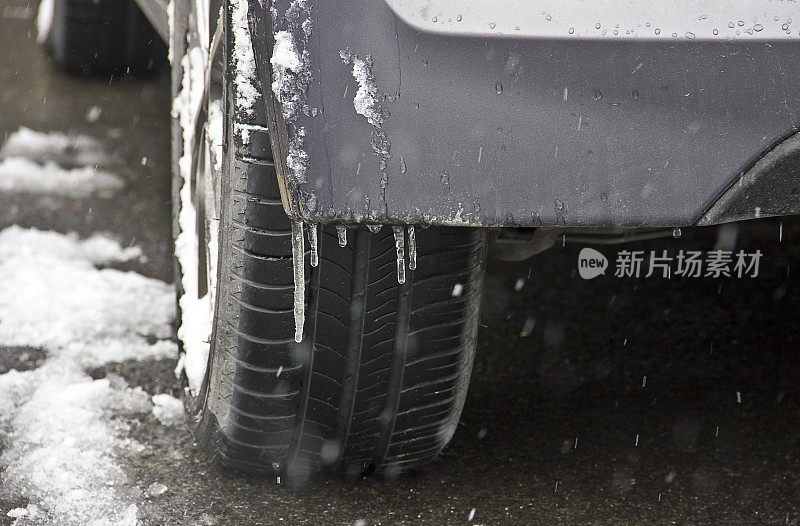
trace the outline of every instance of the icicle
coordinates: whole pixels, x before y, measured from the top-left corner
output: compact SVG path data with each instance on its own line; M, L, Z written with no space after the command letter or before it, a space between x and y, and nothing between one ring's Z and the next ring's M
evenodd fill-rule
M310 264L313 268L318 266L318 225L315 223L310 223L308 226L308 234L310 247L311 251L310 258Z
M408 242L409 262L408 266L410 270L416 270L416 262L417 256L415 236L415 230L413 225L408 227Z
M304 323L305 280L304 275L304 252L303 221L292 221L292 245L293 259L294 281L294 308L295 330L295 342L302 342Z
M405 232L403 226L393 226L392 229L393 229L396 247L397 259L397 279L399 284L405 283L405 269L404 242Z
M347 233L346 226L342 225L337 225L336 227L338 238L339 246L344 247L347 245Z
M372 234L376 234L380 232L382 228L383 224L368 224L367 227Z

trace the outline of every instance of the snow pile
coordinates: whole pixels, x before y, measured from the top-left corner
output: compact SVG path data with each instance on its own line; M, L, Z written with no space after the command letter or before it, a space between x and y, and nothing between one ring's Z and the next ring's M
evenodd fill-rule
M152 497L156 497L164 494L168 489L168 487L162 483L155 482L148 486L147 491L148 496Z
M8 158L0 161L0 192L8 192L45 194L78 199L95 195L108 198L124 187L124 182L116 175L90 167L77 168L66 170L53 163L48 163L43 166L24 158Z
M168 26L170 34L168 51L168 60L170 64L173 64L174 54L174 45L175 37L174 39L175 27L175 9L174 0L169 0L167 7Z
M306 133L304 127L295 127L290 142L290 148L287 157L287 165L296 183L303 183L307 181L307 175L308 164L310 159L308 154L304 148L304 142Z
M178 118L183 131L183 155L179 161L180 172L184 182L180 191L181 209L179 213L179 225L181 230L175 242L175 253L181 266L183 294L179 302L182 314L178 335L183 344L185 353L181 355L176 373L185 372L191 391L197 394L205 372L208 355L213 316L212 294L207 294L202 298L198 298L198 238L196 234L197 212L192 203L191 172L191 153L194 136L194 122L196 109L200 107L204 89L204 78L205 60L203 52L199 47L194 47L181 59L184 75L182 82L182 90L173 102L173 116Z
M124 248L106 235L97 235L82 241L76 237L13 226L0 233L0 345L38 347L47 352L46 364L35 370L0 374L0 433L8 445L0 457L4 497L12 499L26 498L31 504L12 512L22 522L73 525L137 525L136 501L142 491L129 481L119 463L119 456L140 454L144 447L125 436L130 430L125 418L153 410L148 395L140 389L130 389L122 382L112 382L109 378L93 380L82 371L87 367L130 358L173 357L177 351L175 343L162 339L170 336L174 307L174 289L164 283L135 274L96 266L142 257L139 248Z
M293 0L281 18L272 6L275 42L270 60L273 72L271 88L277 100L281 103L282 113L286 122L290 124L289 151L287 155L287 166L290 172L290 176L295 184L307 182L306 174L310 158L304 148L305 128L296 122L300 114L311 115L318 115L318 108L309 108L306 102L308 89L311 82L311 63L310 54L307 48L312 28L310 10L305 0Z
M213 161L214 170L220 173L222 169L223 153L224 120L221 100L214 100L209 105L207 129L211 157Z
M253 112L255 103L261 96L255 62L255 56L249 29L248 16L248 2L244 1L233 2L232 11L233 39L234 43L233 58L236 74L235 82L236 88L237 108L249 114Z
M184 410L182 401L167 394L160 394L152 396L152 401L154 405L152 410L153 414L163 425L170 426L178 425L184 421Z
M59 132L41 133L22 127L10 135L0 150L0 192L10 192L45 194L77 199L91 196L110 197L124 187L124 181L119 177L96 167L107 157L96 140L86 136L69 136ZM62 169L59 164L75 167Z
M379 94L378 90L372 70L372 63L370 55L364 61L347 49L340 52L340 57L345 64L353 64L352 74L358 84L358 89L354 97L354 106L357 113L365 117L372 126L381 127L384 121L383 117L377 105Z
M11 496L28 499L32 502L21 516L36 523L72 525L137 525L136 498L139 490L130 483L115 457L122 451L140 452L142 445L121 437L129 429L119 418L120 414L149 412L150 405L147 395L139 389L114 390L107 379L93 381L67 360L55 360L34 371L13 372L0 376L0 400L6 398L6 377L12 376L13 383L22 383L29 393L11 405L2 405L2 411L15 412L8 432L12 442L0 458L0 466L3 470L3 492Z
M96 235L86 241L56 233L12 227L0 232L0 318L0 342L4 345L38 347L46 349L51 357L66 354L84 366L98 365L110 361L149 357L160 358L176 355L176 344L167 340L172 334L170 323L174 317L174 290L172 286L137 274L108 268L97 270L96 265L127 261L142 256L138 248L125 249L107 237ZM151 344L147 337L158 339Z
M297 89L297 79L303 70L303 61L297 50L292 34L288 31L277 31L275 35L275 42L271 59L271 64L273 68L273 75L272 90L282 105L284 118L289 120L297 113L297 106L301 101L300 94Z
M345 64L353 63L352 74L358 84L358 88L354 97L353 104L357 113L365 117L373 129L371 141L373 152L378 159L381 172L385 172L390 154L390 143L383 128L384 116L378 103L380 99L379 90L372 69L373 65L371 56L367 54L366 59L362 59L348 49L340 51L340 57ZM382 188L385 188L386 178L382 182Z
M45 133L32 130L26 127L22 127L8 136L0 151L0 159L15 157L23 157L41 164L52 162L76 166L92 166L102 164L107 158L101 144L94 138L84 135L69 135L59 132L53 132Z

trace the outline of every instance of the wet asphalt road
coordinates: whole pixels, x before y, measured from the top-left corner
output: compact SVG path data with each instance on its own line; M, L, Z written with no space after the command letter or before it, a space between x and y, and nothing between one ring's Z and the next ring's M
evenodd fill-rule
M608 275L588 282L575 275L579 245L566 244L523 263L490 262L476 364L461 427L438 463L390 482L374 478L320 482L297 492L268 479L229 472L206 461L193 447L186 431L161 426L148 414L132 422L131 435L148 447L147 454L127 463L130 476L143 488L156 481L169 487L164 495L139 502L143 524L350 524L361 518L368 524L467 524L471 509L476 508L473 524L800 524L800 306L800 222L784 221L781 242L778 221L760 221L740 227L737 247L764 252L760 276L754 279L621 279ZM99 138L112 155L107 164L128 182L126 190L111 200L76 200L0 195L0 229L12 224L86 235L99 230L113 232L127 244L141 245L149 261L130 266L139 273L170 280L168 80L85 79L65 76L44 58L30 31L33 22L7 6L25 6L25 0L7 0L0 8L0 133L4 136L23 126L42 131L79 131ZM113 369L151 393L180 391L167 362L126 362L90 372L98 378ZM682 237L624 247L645 250L710 250L717 238L717 229L685 230ZM35 367L42 354L0 347L0 371ZM8 522L6 511L22 503L0 498L0 525ZM96 105L101 117L90 123L85 116ZM613 261L618 247L597 247Z

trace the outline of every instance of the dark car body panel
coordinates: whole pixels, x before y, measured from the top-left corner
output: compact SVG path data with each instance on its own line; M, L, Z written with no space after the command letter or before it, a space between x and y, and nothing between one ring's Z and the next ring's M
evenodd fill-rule
M305 95L306 111L286 124L278 103L272 100L272 145L283 182L285 208L294 217L314 221L455 224L490 226L588 226L641 227L694 225L730 187L763 156L800 128L800 37L783 12L800 9L782 2L740 2L754 13L713 34L704 15L685 27L692 30L656 38L654 26L643 19L635 27L591 26L561 35L546 31L541 19L516 33L505 25L496 30L459 30L451 12L443 13L441 32L431 26L435 13L422 20L409 10L422 0L250 1L251 29L264 95L272 98L270 56L275 31L291 31L311 60L311 82ZM379 131L389 148L387 156L374 153L376 127L355 111L353 98L359 86L341 52L371 61L374 80L382 99L378 104L384 118ZM292 138L302 127L308 164L305 181L294 180L286 162ZM303 45L297 17L311 24L310 36ZM799 213L793 199L781 211ZM437 0L428 3L434 6L459 3ZM782 12L771 17L772 7Z

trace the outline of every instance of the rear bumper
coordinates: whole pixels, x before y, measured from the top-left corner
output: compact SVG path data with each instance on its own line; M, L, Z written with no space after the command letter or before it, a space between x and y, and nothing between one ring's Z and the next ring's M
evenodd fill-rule
M680 226L694 224L746 169L800 126L800 62L797 30L783 30L785 14L758 13L768 19L757 32L752 17L723 36L699 28L691 37L632 37L624 25L601 36L588 34L594 26L561 35L518 35L429 30L400 8L401 0L388 0L397 11L377 0L308 1L298 20L310 19L311 31L307 40L296 17L285 16L292 2L277 0L275 25L257 17L250 21L255 38L270 48L273 31L290 31L299 50L308 51L310 81L302 99L305 109L289 119L285 137L274 139L273 147L287 191L285 204L292 215L314 221L334 221L451 224L494 226ZM369 58L379 101L365 109L352 63ZM285 161L301 128L307 164L300 178ZM282 134L280 105L276 103L273 119ZM259 71L269 71L269 53L259 59ZM441 13L449 27L457 25L453 13ZM362 115L353 101L360 92ZM639 31L651 30L642 20Z

